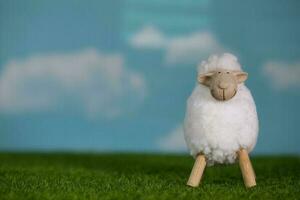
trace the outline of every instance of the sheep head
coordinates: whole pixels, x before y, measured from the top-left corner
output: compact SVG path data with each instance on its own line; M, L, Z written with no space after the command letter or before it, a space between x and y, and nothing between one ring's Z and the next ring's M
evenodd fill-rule
M225 101L230 99L234 97L237 91L237 88L238 84L242 83L247 79L248 75L246 72L239 71L235 71L220 69L214 71L203 74L198 75L198 82L206 86L210 89L211 95L217 100L221 101Z

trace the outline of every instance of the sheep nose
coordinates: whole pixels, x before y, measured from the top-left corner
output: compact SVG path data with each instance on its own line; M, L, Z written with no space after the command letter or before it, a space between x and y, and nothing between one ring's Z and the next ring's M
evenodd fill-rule
M224 89L228 88L229 86L229 84L225 82L221 82L218 84L219 88Z

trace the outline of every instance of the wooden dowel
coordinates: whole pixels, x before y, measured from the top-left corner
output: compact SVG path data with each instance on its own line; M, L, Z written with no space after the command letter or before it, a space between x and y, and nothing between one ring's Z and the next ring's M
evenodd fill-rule
M242 150L238 151L239 163L242 174L244 181L246 187L248 188L256 186L255 174L250 160L248 154L248 152L244 149L240 149Z
M205 168L206 164L205 156L201 154L198 154L195 160L195 162L189 178L187 184L189 186L193 187L197 187L199 184Z

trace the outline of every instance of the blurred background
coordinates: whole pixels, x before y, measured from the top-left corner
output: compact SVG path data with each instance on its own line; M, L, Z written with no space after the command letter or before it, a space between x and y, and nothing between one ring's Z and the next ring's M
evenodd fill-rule
M72 0L26 0L0 0L0 151L84 151L101 152L105 151L164 152L187 152L182 133L182 123L184 118L186 100L195 86L196 68L198 63L213 53L231 52L237 55L243 68L250 74L246 84L251 90L257 105L260 122L260 133L254 154L300 154L300 135L299 130L300 114L300 1L292 0L281 1L271 0L262 1L256 0L248 1L230 0L226 1L208 0L100 0Z

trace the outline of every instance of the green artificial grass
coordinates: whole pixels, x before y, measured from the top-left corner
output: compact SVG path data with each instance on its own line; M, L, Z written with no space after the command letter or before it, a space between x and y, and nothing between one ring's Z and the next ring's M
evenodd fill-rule
M0 199L36 199L40 200L47 199L125 199L177 199L199 200L210 199L278 199L282 200L289 199L300 199L300 157L257 157L251 159L257 176L257 187L250 189L244 187L243 182L238 165L216 166L206 169L201 185L197 188L191 188L185 185L194 161L192 157L180 155L118 154L24 154L0 153Z

